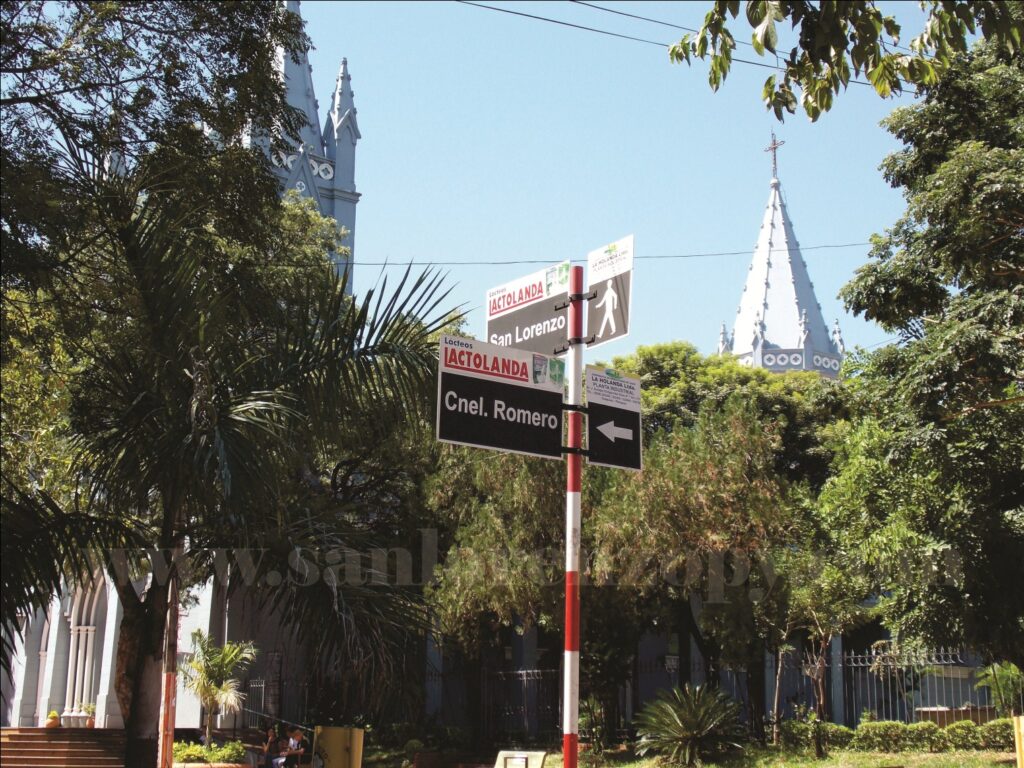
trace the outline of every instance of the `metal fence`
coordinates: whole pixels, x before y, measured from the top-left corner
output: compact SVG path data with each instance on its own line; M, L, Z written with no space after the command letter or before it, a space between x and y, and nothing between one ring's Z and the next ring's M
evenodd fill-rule
M855 726L865 717L881 720L896 720L908 723L931 721L943 726L956 720L970 720L984 722L999 715L993 693L988 687L979 685L980 666L967 654L961 650L939 649L923 651L903 651L875 650L864 653L844 653L843 658L844 705L848 725ZM1024 695L1018 694L1015 709L1024 706Z
M280 682L278 690L271 690L264 678L251 678L244 685L245 698L242 719L244 727L261 729L269 722L277 722L306 726L310 711L309 686L305 683ZM271 706L276 699L277 705Z
M561 726L561 671L557 669L549 670L525 670L494 672L484 678L482 691L484 731L489 739L510 739L522 742L541 741L557 739Z

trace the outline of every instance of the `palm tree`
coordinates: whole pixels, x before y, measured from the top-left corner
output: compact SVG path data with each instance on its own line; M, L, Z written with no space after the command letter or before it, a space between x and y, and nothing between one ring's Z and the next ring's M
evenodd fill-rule
M70 176L94 206L86 248L78 250L78 272L49 287L85 369L70 382L75 472L87 483L86 508L101 520L133 520L148 546L169 555L168 580L153 579L142 595L127 581L114 579L124 614L117 651L116 690L130 739L152 737L158 712L161 659L173 659L175 648L164 643L168 609L177 603L177 572L200 579L213 574L206 547L268 547L282 553L295 547L343 546L356 527L322 487L323 466L333 453L357 454L393 427L419 422L429 402L436 363L436 330L450 315L439 308L446 295L438 273L406 274L393 290L385 282L356 300L348 293L348 275L337 273L326 255L341 244L323 234L324 220L299 203L257 210L242 225L260 230L254 236L240 237L210 213L209 190L195 189L186 163L166 154L112 178L92 156L69 147ZM283 591L267 591L257 599L283 608L296 621L318 614L334 623L323 655L347 656L386 674L395 639L422 614L407 593L343 584L323 587L282 598Z
M245 695L239 690L240 682L234 675L245 670L256 658L257 652L254 642L225 642L223 646L218 646L201 630L195 630L192 634L192 654L185 663L182 671L187 689L195 693L206 713L205 744L211 747L214 717L219 713L231 714L241 710Z

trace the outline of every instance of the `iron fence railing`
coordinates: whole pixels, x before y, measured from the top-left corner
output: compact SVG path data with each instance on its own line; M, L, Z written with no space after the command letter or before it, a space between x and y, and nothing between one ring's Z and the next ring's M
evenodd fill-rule
M557 669L549 670L525 670L493 672L483 678L482 700L485 704L483 714L484 732L492 739L507 738L526 742L557 738L561 725L561 671Z

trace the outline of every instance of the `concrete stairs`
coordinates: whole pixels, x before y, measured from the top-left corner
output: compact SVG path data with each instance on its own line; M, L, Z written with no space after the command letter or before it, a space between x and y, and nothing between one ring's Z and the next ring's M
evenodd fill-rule
M118 729L61 728L0 728L0 768L122 768L125 764L125 731Z

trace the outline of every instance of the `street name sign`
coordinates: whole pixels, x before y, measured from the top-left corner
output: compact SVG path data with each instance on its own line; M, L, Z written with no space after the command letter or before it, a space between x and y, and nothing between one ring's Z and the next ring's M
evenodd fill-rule
M587 302L587 333L594 338L588 345L592 347L627 335L629 330L634 244L634 236L630 235L615 242L589 253L588 262L589 290L595 296Z
M587 416L588 426L588 460L590 464L636 470L642 470L640 395L640 379L623 376L612 370L589 365L586 369Z
M557 459L563 458L563 395L565 383L565 362L555 357L477 341L444 335L440 342L436 428L437 439L444 442Z
M486 295L486 338L489 343L549 355L567 345L567 310L556 311L555 306L566 302L568 297L569 261L563 262L489 290Z

